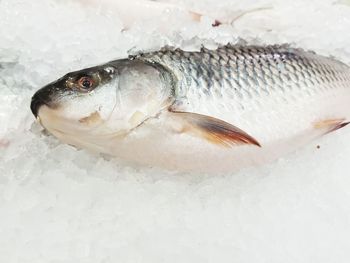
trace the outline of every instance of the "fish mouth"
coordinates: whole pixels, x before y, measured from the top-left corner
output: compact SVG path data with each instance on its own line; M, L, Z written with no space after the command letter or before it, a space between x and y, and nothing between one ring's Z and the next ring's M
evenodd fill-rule
M52 90L53 90L51 86L45 86L37 91L33 96L31 100L31 104L30 107L32 112L35 117L36 118L37 118L39 113L39 109L44 105L49 106L47 107L52 108Z
M38 117L38 113L41 106L43 105L47 105L47 103L39 97L35 96L32 97L32 98L30 107L32 112L36 119Z

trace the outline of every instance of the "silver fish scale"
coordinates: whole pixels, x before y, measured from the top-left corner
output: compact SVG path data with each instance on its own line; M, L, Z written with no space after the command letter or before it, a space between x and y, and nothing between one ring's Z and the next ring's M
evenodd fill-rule
M350 71L348 66L338 61L298 49L290 48L286 45L261 47L255 46L243 46L227 45L214 50L203 48L198 52L188 52L177 49L175 50L163 49L157 52L142 54L137 58L153 63L158 63L171 71L175 76L178 84L175 90L177 97L184 98L189 97L191 94L200 98L209 96L219 98L225 96L245 100L275 93L284 94L279 98L286 101L292 98L297 100L298 96L309 95L335 88L350 88Z

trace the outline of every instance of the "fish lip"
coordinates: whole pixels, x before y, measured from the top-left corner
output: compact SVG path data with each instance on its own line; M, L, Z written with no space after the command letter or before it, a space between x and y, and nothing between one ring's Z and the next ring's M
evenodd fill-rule
M36 93L32 98L30 107L32 112L36 119L37 117L38 119L38 113L41 106L45 105L49 107L50 107L49 103L44 99Z
M36 119L37 117L38 119L38 115L40 107L44 105L48 106L50 108L54 107L56 103L55 102L57 99L57 94L60 90L57 86L52 83L49 84L41 88L35 92L31 99L31 103L30 107L32 112Z

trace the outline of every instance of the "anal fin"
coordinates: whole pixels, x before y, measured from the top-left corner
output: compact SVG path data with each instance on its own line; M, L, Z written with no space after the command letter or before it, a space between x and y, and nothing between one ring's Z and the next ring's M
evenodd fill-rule
M315 124L314 122L314 127L317 129L323 129L325 130L324 134L327 134L331 132L335 131L348 125L350 123L348 120L347 122L345 118L341 118L337 119L328 119L316 122Z
M177 122L181 122L182 126L181 132L189 133L195 136L201 137L212 143L220 145L226 147L231 147L235 145L249 144L261 147L260 143L254 138L242 130L238 128L231 124L219 119L212 117L200 114L187 112L171 111L172 116Z

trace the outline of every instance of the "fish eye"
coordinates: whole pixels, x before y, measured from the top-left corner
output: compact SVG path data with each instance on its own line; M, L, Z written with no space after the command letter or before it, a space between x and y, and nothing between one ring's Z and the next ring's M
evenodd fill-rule
M85 77L81 77L78 81L78 84L81 89L88 90L92 87L94 83L93 79L87 76L83 76Z

